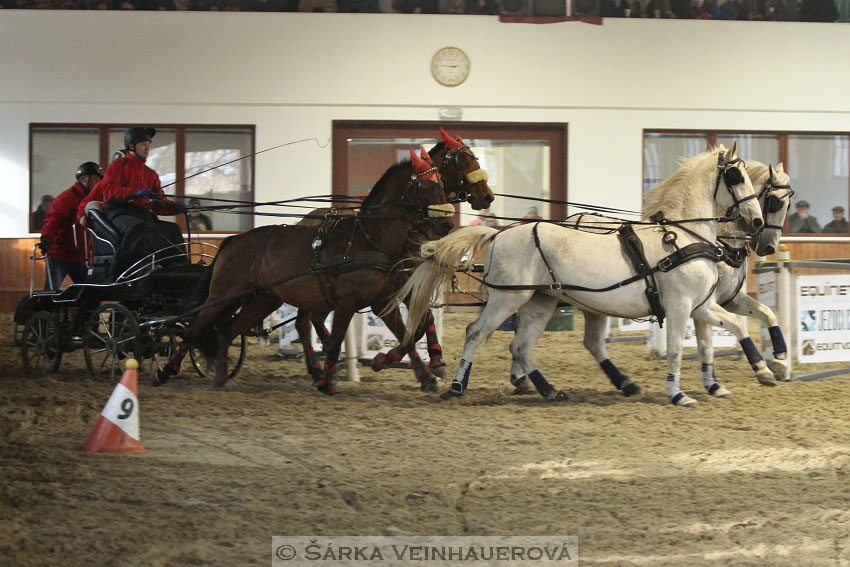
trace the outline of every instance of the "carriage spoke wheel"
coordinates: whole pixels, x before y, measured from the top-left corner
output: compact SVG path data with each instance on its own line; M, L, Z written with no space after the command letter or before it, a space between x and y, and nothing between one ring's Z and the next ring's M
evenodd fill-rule
M120 379L123 372L121 364L125 359L135 357L139 336L139 327L135 317L125 306L118 304L107 304L101 306L92 314L84 343L84 351L87 368L92 376L98 378L107 378L114 382Z
M26 322L22 334L21 349L24 368L27 374L41 376L58 371L62 358L58 325L56 317L47 311L35 311Z
M246 334L241 334L233 340L228 348L227 354L231 361L229 369L230 379L235 378L243 365L246 353L247 339ZM196 348L194 347L189 350L189 355L192 364L199 376L204 377L215 375L215 365L209 366L206 357Z

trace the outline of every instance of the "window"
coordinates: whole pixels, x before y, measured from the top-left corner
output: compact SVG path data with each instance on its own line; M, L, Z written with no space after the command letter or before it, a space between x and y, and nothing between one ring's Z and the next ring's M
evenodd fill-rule
M737 139L739 156L775 165L781 162L791 177L791 183L795 193L785 232L791 234L826 233L832 235L848 235L846 223L835 223L829 228L824 229L830 221L845 219L850 195L850 134L760 132L722 132L644 131L644 168L643 191L647 191L677 170L679 158L696 155L721 142L727 147ZM808 223L802 225L792 218L799 200L808 204L808 213L817 224ZM805 230L800 232L799 226L804 226Z
M156 131L147 165L158 172L164 193L189 198L198 198L202 206L217 204L203 199L253 201L253 180L254 126L154 125ZM124 148L123 137L129 125L30 124L31 156L31 232L40 232L35 211L39 208L45 195L55 196L74 184L74 173L79 165L87 161L96 161L106 168L114 152ZM206 212L202 223L197 216L192 218L193 232L199 229L220 232L245 231L253 226L252 215ZM183 218L177 216L177 221L183 224Z
M566 126L562 124L518 123L468 123L450 124L434 122L359 122L335 121L334 126L334 194L366 195L374 184L393 163L409 157L408 149L424 146L427 150L440 141L439 128L444 127L450 134L461 137L472 150L489 177L488 184L497 197L487 213L509 219L523 217L533 206L542 218L563 219L567 208L559 203L541 203L532 199L566 200ZM479 222L481 211L474 211L468 203L461 203L456 225L462 226ZM510 220L497 221L501 224L510 224Z

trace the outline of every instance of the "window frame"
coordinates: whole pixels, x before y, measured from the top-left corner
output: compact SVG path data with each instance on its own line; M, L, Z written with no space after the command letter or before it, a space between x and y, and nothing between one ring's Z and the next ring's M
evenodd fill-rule
M470 139L504 139L527 140L545 139L549 143L550 161L549 183L551 200L560 202L550 204L549 218L561 220L566 218L567 208L563 203L567 201L567 162L568 124L557 122L488 122L426 121L354 120L333 120L332 125L332 186L334 194L348 194L348 138L400 138L437 137L440 126L451 133ZM456 226L460 225L456 217Z
M788 137L793 136L831 136L838 137L843 136L850 139L850 131L815 131L803 130L799 131L785 130L751 130L743 128L733 129L713 129L709 130L695 129L672 129L644 128L642 134L641 185L642 191L642 201L645 194L643 190L646 173L646 161L642 155L645 153L647 134L681 134L697 136L705 136L707 140L707 149L716 146L718 137L734 134L744 134L758 136L776 136L778 143L778 162L785 164L786 172L793 176L793 163L789 164L788 157ZM786 216L783 232L783 238L802 239L808 240L812 239L819 240L850 239L850 234L830 233L804 234L787 232L788 224L788 217ZM848 177L847 200L850 204L850 177Z
M33 155L33 139L38 130L54 129L79 130L98 130L99 148L98 163L102 165L104 170L116 148L109 148L109 137L110 131L127 129L140 124L136 123L63 123L34 122L29 124L28 134L29 196L29 208L30 214L35 208L33 189L33 174L34 170ZM250 136L251 154L243 158L250 164L251 172L249 190L249 201L255 201L256 157L256 124L199 124L145 123L144 127L152 127L158 130L170 130L175 132L175 156L185 156L185 138L187 130L199 129L204 130L249 130ZM175 168L176 182L169 187L171 193L185 197L185 159L176 159ZM248 229L255 227L255 217L251 214ZM184 219L178 216L176 220L184 231ZM38 232L33 230L31 214L28 224L31 233ZM209 231L230 234L235 231Z

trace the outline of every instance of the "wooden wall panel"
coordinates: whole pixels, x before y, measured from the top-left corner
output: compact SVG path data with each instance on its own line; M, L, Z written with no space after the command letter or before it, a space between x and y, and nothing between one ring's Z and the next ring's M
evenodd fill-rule
M13 312L21 298L29 294L31 269L32 263L30 259L33 247L39 240L38 238L30 238L10 239L0 239L0 312ZM38 261L35 266L34 289L43 289L45 278L44 261ZM218 245L224 238L203 237L203 241ZM65 285L69 285L71 280L66 280Z
M12 312L22 296L27 295L29 288L31 263L29 259L32 248L39 240L35 238L22 238L20 239L0 239L0 312ZM850 258L850 238L845 242L787 242L793 259ZM457 277L460 287L479 297L483 295L480 284L472 278L461 274ZM449 298L449 303L467 303L479 301L474 297L461 294L452 294ZM44 271L43 262L37 262L35 278L36 289L42 288L44 281ZM750 276L747 283L748 294L755 295L756 286L754 277ZM218 245L223 238L204 237L203 240ZM815 269L799 269L798 273L825 273ZM483 253L475 261L480 264L483 260ZM766 259L772 262L777 256L771 256ZM753 266L753 257L748 262Z

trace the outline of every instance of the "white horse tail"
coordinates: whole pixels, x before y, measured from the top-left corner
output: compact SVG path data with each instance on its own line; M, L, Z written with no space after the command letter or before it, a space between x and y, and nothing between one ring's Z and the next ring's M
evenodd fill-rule
M471 270L474 257L489 244L498 231L492 227L471 226L462 228L447 236L435 241L429 241L421 246L421 255L424 261L414 272L394 296L398 302L406 301L408 308L408 319L405 340L409 341L413 332L418 328L433 302L434 297L439 296L449 286L456 270Z

